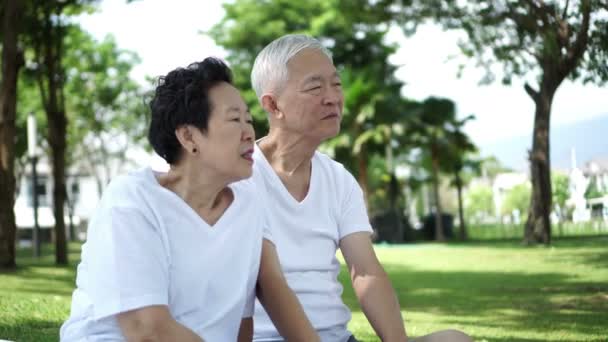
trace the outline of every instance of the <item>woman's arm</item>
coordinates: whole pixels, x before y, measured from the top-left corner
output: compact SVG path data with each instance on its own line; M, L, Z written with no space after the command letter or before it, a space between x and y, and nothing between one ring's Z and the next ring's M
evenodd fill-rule
M320 341L319 337L306 316L303 309L294 293L289 287L283 275L277 253L274 244L265 239L263 244L260 268L258 279L257 296L279 332L286 340L308 342Z
M253 338L253 319L252 317L248 317L242 319L239 331L237 342L251 342Z

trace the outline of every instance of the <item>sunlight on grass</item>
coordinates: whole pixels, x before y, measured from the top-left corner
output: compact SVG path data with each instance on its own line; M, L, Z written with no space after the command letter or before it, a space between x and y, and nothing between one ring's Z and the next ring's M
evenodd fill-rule
M454 328L465 331L474 337L476 341L498 342L517 341L608 341L608 236L580 238L566 238L556 241L553 247L524 247L516 240L504 242L480 242L444 244L426 243L396 246L376 245L377 254L387 271L397 292L410 336L420 336L436 330ZM58 328L68 315L80 245L73 243L70 247L70 267L54 267L52 250L47 245L42 259L34 261L29 250L20 250L18 259L19 270L0 274L0 339L20 341L58 341ZM349 327L361 341L378 341L358 305L344 267L339 277L345 285L344 299L354 313Z
M608 341L608 236L590 238L566 239L555 242L553 247L522 247L518 241L508 242L490 242L442 245L433 243L399 246L376 246L376 252L387 271L398 294L409 335L418 336L442 329L454 328L466 331L479 341ZM345 285L345 300L354 312L350 327L354 333L364 341L378 341L358 306L344 269L340 276Z

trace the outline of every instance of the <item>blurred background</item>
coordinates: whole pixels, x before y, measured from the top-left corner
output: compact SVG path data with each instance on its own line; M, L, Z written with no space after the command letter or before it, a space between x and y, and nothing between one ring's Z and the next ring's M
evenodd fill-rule
M60 320L67 315L75 267L88 222L106 186L116 176L147 165L161 171L168 166L152 152L146 140L149 98L158 76L213 55L227 61L233 71L236 84L253 113L257 138L267 134L266 116L258 104L248 78L255 57L266 44L287 33L304 33L317 37L331 51L343 83L345 105L341 133L320 148L348 168L362 187L375 231L376 247L395 284L401 301L410 310L414 335L448 325L439 308L429 316L428 308L441 307L451 314L471 317L452 322L481 340L512 341L604 341L607 318L608 154L608 3L604 0L498 0L476 1L428 0L231 0L135 0L4 0L0 2L2 65L0 89L0 263L3 273L0 290L18 294L13 301L0 296L0 307L10 308L0 315L0 336L53 340ZM375 340L361 312L354 312L354 331ZM424 294L436 285L438 293L450 293L452 300ZM346 288L346 303L355 308L354 295ZM505 316L513 315L511 325L504 328ZM550 249L524 249L540 243ZM515 307L511 303L515 294L523 296Z

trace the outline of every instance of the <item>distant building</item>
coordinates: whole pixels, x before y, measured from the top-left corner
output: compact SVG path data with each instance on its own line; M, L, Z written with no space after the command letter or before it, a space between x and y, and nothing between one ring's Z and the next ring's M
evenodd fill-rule
M92 176L88 174L71 170L66 177L66 185L68 201L64 210L66 226L70 223L70 218L75 226L79 226L83 220L88 221L98 201L96 182ZM52 174L47 160L43 159L38 162L37 169L38 224L41 229L51 229L55 224L53 209L53 185ZM14 208L17 229L30 229L34 228L33 193L33 179L31 169L31 164L28 163L22 175L17 181L17 190Z
M529 182L529 177L526 173L516 172L509 172L496 175L496 176L492 185L493 197L496 217L502 217L502 213L501 210L507 193L516 186L525 183ZM519 217L519 213L514 213L513 217Z
M608 220L608 158L601 159L594 159L586 163L581 171L587 179L589 184L586 190L585 196L587 200L587 207L590 212L591 219Z

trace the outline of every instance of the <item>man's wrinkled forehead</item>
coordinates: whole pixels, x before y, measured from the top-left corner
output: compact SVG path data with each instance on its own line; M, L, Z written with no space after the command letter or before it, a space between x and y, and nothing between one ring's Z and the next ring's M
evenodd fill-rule
M301 80L303 78L307 80L314 78L338 77L339 76L331 58L330 58L323 52L317 49L308 48L300 51L290 58L287 63L287 70L290 75L294 73L299 75Z

